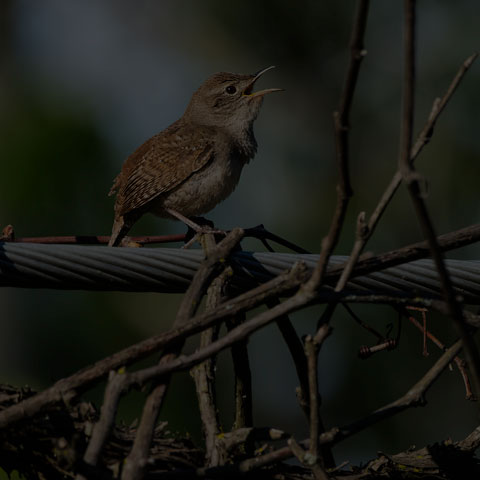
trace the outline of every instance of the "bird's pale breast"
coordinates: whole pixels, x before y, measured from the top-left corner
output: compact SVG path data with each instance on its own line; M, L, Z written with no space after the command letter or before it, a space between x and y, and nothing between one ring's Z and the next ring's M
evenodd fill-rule
M238 184L242 169L247 160L237 153L229 151L225 148L217 147L212 160L204 167L165 195L161 195L152 207L152 213L162 217L170 217L163 208L170 208L188 217L205 214L230 195Z

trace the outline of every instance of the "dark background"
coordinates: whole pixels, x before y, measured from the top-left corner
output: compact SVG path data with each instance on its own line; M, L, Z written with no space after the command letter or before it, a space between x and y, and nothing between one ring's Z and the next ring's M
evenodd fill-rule
M179 118L194 90L215 71L251 73L269 65L278 65L261 79L260 88L283 87L287 91L267 97L256 125L259 154L245 170L236 192L208 215L221 228L264 224L271 230L317 253L335 205L336 164L334 159L332 113L336 108L348 60L348 43L355 2L315 1L146 1L1 0L0 7L0 225L13 224L18 236L109 234L113 216L113 199L106 196L123 160L146 139ZM171 325L180 295L40 291L5 288L0 290L1 320L0 351L1 381L40 389L86 365L150 335L166 330ZM395 170L398 150L401 86L401 34L402 2L372 2L366 38L367 56L363 64L352 116L351 169L355 193L337 253L349 254L356 217L360 210L371 212ZM425 372L439 354L432 345L429 358L422 357L422 337L414 328L404 323L401 347L363 362L356 357L359 345L375 342L340 309L333 320L334 332L321 353L319 371L326 427L349 422L397 398ZM439 122L433 140L418 160L418 169L428 177L428 203L439 234L478 222L480 67L475 65ZM456 371L446 373L429 394L428 407L406 412L335 447L336 460L357 463L372 457L380 450L391 453L446 438L461 439L476 426L476 406L465 401L461 378ZM416 131L420 130L435 97L442 94L464 59L479 48L478 22L480 11L478 0L456 2L425 0L418 2L418 69ZM253 376L256 424L280 427L303 439L308 427L295 400L296 375L285 347L273 326L254 336L250 344ZM367 248L377 253L422 239L406 192L401 189ZM199 422L192 382L186 373L175 377L162 418L169 420L171 431L187 432L199 439ZM232 383L228 353L219 356L219 394L226 429L230 428ZM180 233L186 229L180 223L146 217L133 229L136 234ZM356 312L384 332L397 316L385 307L355 307ZM300 334L311 332L322 309L314 307L293 317ZM429 328L447 343L455 337L447 319L429 314ZM137 416L142 394L136 393L122 404L121 418L131 422ZM451 253L454 258L479 259L478 246ZM261 245L251 241L244 246L261 251ZM90 397L99 404L101 387Z

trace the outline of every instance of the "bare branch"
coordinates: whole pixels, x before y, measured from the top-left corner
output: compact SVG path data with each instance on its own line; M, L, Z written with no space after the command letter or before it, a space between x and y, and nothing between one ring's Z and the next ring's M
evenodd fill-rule
M304 264L300 263L289 271L256 288L238 296L235 300L225 302L213 312L200 315L182 326L138 343L122 350L68 377L59 380L49 388L25 400L19 404L15 404L5 409L0 411L0 428L4 428L24 418L28 418L53 405L60 402L69 402L108 374L110 370L114 370L144 358L149 355L172 343L197 333L210 326L263 303L266 299L294 289L307 277L307 271Z
M124 389L125 381L124 371L119 373L111 371L105 392L99 421L95 425L93 429L92 435L84 455L83 459L86 464L93 467L97 465L101 452L105 445L112 430L114 425L119 402ZM87 480L83 475L77 475L76 480Z
M409 314L406 306L404 314L413 325L418 329L440 349L445 352L446 348L445 345L436 337L429 331L424 328L413 316ZM457 356L453 359L461 375L464 382L466 393L466 399L470 400L474 398L473 391L472 393L467 371L466 371L465 367L465 362L459 357Z
M28 418L59 402L69 401L106 376L109 372L142 359L171 343L195 334L210 326L233 316L240 312L247 311L263 303L269 298L275 298L299 287L309 276L304 264L299 263L289 271L279 275L273 279L220 305L215 311L198 315L182 326L130 346L68 377L61 379L44 391L0 411L0 428L4 428L24 418ZM428 244L424 241L358 262L351 276L361 275L429 256ZM446 251L480 241L480 225L474 225L438 237L439 247ZM368 295L335 295L331 292L317 295L317 301L380 302L388 296ZM343 265L329 269L325 279L332 282L339 277L343 270ZM300 303L298 299L288 304L297 309L303 304L314 300L315 295L305 295ZM411 305L414 300L390 296L391 302L409 301ZM432 304L430 299L425 303ZM391 303L385 299L385 303Z
M177 316L173 326L174 328L183 324L193 316L199 305L200 300L206 289L206 287L218 268L224 269L225 259L237 245L244 235L243 229L233 229L217 246L217 247L210 252L195 275L184 297L177 313Z
M195 367L190 371L195 383L200 414L205 440L206 459L208 466L215 466L224 463L223 455L218 446L217 437L220 431L216 401L215 382L215 368L216 361L215 357L211 357ZM224 290L226 283L231 275L231 269L229 267L213 280L207 292L206 309L208 311L215 309L224 297ZM208 328L202 332L200 338L200 348L204 347L210 344L218 338L218 326Z
M106 244L110 241L110 236L102 235L71 235L69 236L54 236L32 237L23 237L5 241L14 241L18 243L29 243L52 244L73 244L96 245ZM129 241L141 245L157 243L167 243L180 242L185 240L186 236L185 234L171 234L173 235L151 236L139 236L127 237Z
M235 414L233 426L234 430L253 426L252 380L247 345L249 340L245 339L244 341L239 342L232 346L231 353L235 379ZM229 331L233 330L237 326L245 322L245 315L242 314L235 317L226 323Z
M331 331L331 329L328 325L324 324L320 328L314 337L308 335L305 339L305 355L307 359L308 369L309 394L310 412L310 441L309 452L311 459L312 466L321 465L322 467L331 466L330 463L333 463L333 456L331 452L328 448L323 452L319 447L318 441L319 435L325 431L320 415L320 402L318 388L318 356L319 350L324 341Z
M277 326L287 346L293 361L299 382L299 385L296 390L299 403L307 418L309 418L308 381L308 368L306 358L304 352L304 347L288 315L283 315L276 320ZM271 299L266 302L267 308L272 308L280 303L278 299Z
M225 260L246 235L259 239L269 251L272 248L269 242L276 242L297 252L306 253L304 249L268 231L262 225L251 229L233 229L218 245L213 234L199 236L206 255L184 296L171 330L127 348L54 384L52 387L36 395L30 392L15 402L0 399L0 427L7 435L16 429L14 424L23 419L22 426L30 421L39 425L54 417L53 413L71 410L71 434L59 439L68 446L69 467L77 468L77 480L112 478L138 480L145 478L234 478L253 472L253 476L277 476L272 467L256 474L253 471L295 456L304 465L290 478L309 477L311 472L316 480L328 480L327 468L334 466L332 446L387 418L413 407L425 405L427 392L451 362L455 361L462 372L468 391L470 390L464 364L457 355L463 348L472 372L477 394L480 394L480 356L474 342L472 326L480 327L480 316L465 310L457 291L465 294L466 302L476 298L467 279L462 287L452 282L441 252L480 240L480 224L438 238L421 191L422 179L415 169L414 161L430 140L439 116L477 55L467 58L442 98L437 98L415 143L413 143L415 113L415 0L405 0L405 68L404 67L402 122L397 171L368 221L364 211L357 216L356 236L350 257L343 265L329 266L330 259L339 241L353 192L349 164L350 163L350 118L362 61L367 51L363 48L370 0L357 0L350 42L350 58L337 110L333 114L338 172L337 201L326 236L322 240L320 255L312 271L299 261L290 270L266 283L234 297L248 282L229 285L228 294L226 292L227 279L235 271L236 262L229 268ZM415 319L410 319L428 337L444 351L428 371L398 399L373 411L370 408L355 422L325 431L321 417L317 354L330 332L329 322L339 302L362 324L365 325L345 303L371 303L392 305L400 313L406 308L430 307L453 318L461 338L448 349L426 329L426 316L423 327ZM253 427L251 375L247 347L250 338L258 330L276 321L291 353L300 382L300 404L308 417L309 437L299 442L283 430ZM156 446L165 439L155 426L173 373L190 369L194 378L204 433L206 454L186 445L194 453L180 461L162 460L160 455L171 456L171 451L165 449L159 453ZM426 241L360 260L360 256L402 180L407 187ZM417 298L413 289L406 294L374 295L348 292L362 292L362 287L350 291L349 286L356 287L352 278L432 255L442 287L441 298L437 289L424 287L433 298ZM224 433L218 417L214 380L217 353L231 348L235 375L235 430ZM138 428L114 428L120 398L132 387L144 387L151 383ZM100 416L94 408L77 423L74 417L81 409L70 409L72 401L109 373ZM287 315L313 304L327 304L317 325L316 333L306 337L304 346ZM4 228L0 241L24 241L33 243L107 243L109 236L34 237L15 240L13 227ZM126 371L125 367L163 348L161 359L150 367ZM129 240L138 244L185 240L186 235L132 237ZM398 339L384 338L376 332L378 345L364 348L365 355L391 348ZM479 428L455 447L469 452L480 444ZM199 347L194 353L181 354L186 338L200 333ZM424 449L425 462L434 462L435 452ZM413 283L410 276L397 282L402 287ZM24 248L5 247L5 259L9 262L9 252ZM270 278L273 275L266 265L265 273L254 278ZM78 461L78 452L87 443L83 461ZM176 442L174 456L188 443ZM58 471L72 477L59 460ZM374 284L375 275L357 284ZM273 449L272 441L282 440L282 448ZM219 333L223 321L228 331L221 338ZM206 293L205 311L202 314L199 307ZM259 305L267 305L267 310L250 312ZM110 450L117 450L112 470ZM396 461L409 458L408 454L397 454ZM253 442L264 442L255 452ZM8 269L15 270L15 262L8 263Z
M349 425L340 428L336 427L320 435L319 440L320 445L337 443L355 434L362 430L413 406L421 406L425 405L424 395L452 360L462 348L462 343L459 339L442 355L421 379L404 395L395 401L375 411L369 415ZM236 465L239 472L245 473L290 458L293 454L291 447L287 446L261 456L245 460ZM299 443L304 448L308 448L309 444L309 440L305 440Z
M405 0L405 59L403 113L402 124L402 138L399 159L399 170L407 186L424 236L427 240L439 275L445 300L449 306L449 314L456 326L465 348L465 353L470 370L472 374L477 396L480 392L480 354L466 327L461 307L456 297L454 289L439 246L433 224L427 209L421 190L420 179L410 159L413 126L415 74L415 0Z
M366 244L373 234L379 221L401 183L403 178L400 170L397 170L378 203L362 232L362 236L357 236L348 261L340 278L336 286L336 290L339 291L343 289L351 275L351 273ZM416 141L411 151L410 158L410 162L413 163L425 146L430 141L437 121L470 67L478 56L478 54L473 54L465 60L455 76L441 99L435 99L429 116Z
M319 407L318 376L317 366L318 358L318 349L311 335L308 335L305 339L305 354L307 359L308 367L309 392L310 414L310 446L309 451L311 456L315 458L315 464L318 460L319 456L318 440L319 428Z
M404 247L358 261L351 274L351 278L398 265L399 265L430 256L429 246L427 241L422 241ZM480 241L480 224L475 224L437 237L437 242L441 251L448 251ZM341 275L346 264L330 268L324 278L329 281L337 279Z
M0 236L0 241L23 243L56 244L70 244L99 245L106 244L110 241L110 236L100 235L81 235L59 236L25 237L15 238L12 225L7 225L3 230ZM269 231L262 225L243 229L246 237L256 238L260 240L271 240L278 244L286 247L298 253L309 253L308 251L297 245ZM166 243L185 242L187 238L187 234L174 234L157 236L152 235L146 236L131 236L125 237L130 242L139 246L159 243Z
M292 436L288 441L289 448L290 448L294 456L304 465L310 468L314 476L315 480L328 480L328 476L323 468L317 463L317 458L313 456L310 452L305 450Z
M329 258L337 244L344 221L350 198L353 194L350 182L349 165L349 117L359 73L361 63L366 53L364 49L363 42L369 6L369 0L358 0L357 9L353 26L350 46L351 50L351 55L347 74L340 100L340 109L334 113L334 119L336 146L336 156L339 173L339 181L337 187L337 203L327 236L322 241L320 258L309 282L304 286L308 289L317 290L322 283L324 274L327 267Z
M403 86L403 90L402 132L399 159L399 170L402 174L404 180L410 180L409 177L412 174L410 156L412 143L414 115L415 71L415 7L416 0L405 0L405 25L404 40L405 62Z
M213 248L214 238L208 235L205 241L206 258L195 275L181 303L173 326L177 327L187 322L195 313L199 305L202 296L205 292L206 287L218 270L225 268L225 260L243 237L244 233L242 229L234 229L217 245ZM157 419L169 382L169 377L164 375L154 375L150 380L160 379L146 400L138 429L131 452L126 459L121 479L130 480L140 480L143 476L147 463L149 451ZM184 340L179 340L170 345L158 365L160 369L175 361L183 346ZM133 379L136 374L130 375ZM214 455L213 451L209 452Z
M245 229L245 237L256 238L262 240L270 240L278 244L286 247L295 252L303 254L308 254L309 252L301 247L271 232L265 229L264 225L258 225L258 226Z

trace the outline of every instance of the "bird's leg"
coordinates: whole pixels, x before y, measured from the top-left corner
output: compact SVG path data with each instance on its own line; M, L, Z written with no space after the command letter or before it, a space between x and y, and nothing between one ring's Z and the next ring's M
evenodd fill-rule
M204 217L195 216L191 216L190 219L192 221L200 226L204 226L211 227L213 230L214 228L214 223L210 220L209 220Z
M192 220L192 219L185 216L175 210L169 208L165 208L165 211L176 218L184 223L194 231L198 234L204 234L209 233L226 235L225 231L212 228L211 226L207 224L201 225Z
M198 218L199 223L195 222L192 218L188 218L175 210L168 208L164 210L174 217L186 224L189 228L189 230L195 232L193 236L182 248L189 248L197 239L199 235L208 234L215 234L226 235L226 232L223 230L213 229L213 223L201 217L195 217L195 221ZM189 237L189 231L187 234L187 240ZM200 224L201 221L204 224Z
M182 222L186 225L188 226L197 233L205 233L205 228L199 225L192 220L173 209L171 208L166 208L165 211Z

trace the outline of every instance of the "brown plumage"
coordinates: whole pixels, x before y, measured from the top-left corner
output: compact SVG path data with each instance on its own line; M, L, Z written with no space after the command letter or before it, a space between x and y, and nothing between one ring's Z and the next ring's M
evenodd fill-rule
M256 143L253 131L253 123L257 116L265 94L280 89L269 89L253 93L253 84L270 67L254 75L242 75L222 72L213 75L195 92L183 116L169 127L148 140L127 158L110 191L110 195L117 193L115 205L115 217L109 246L118 245L136 221L147 212L166 218L180 219L194 228L199 227L187 217L204 214L229 195L237 185L242 168L256 153Z

